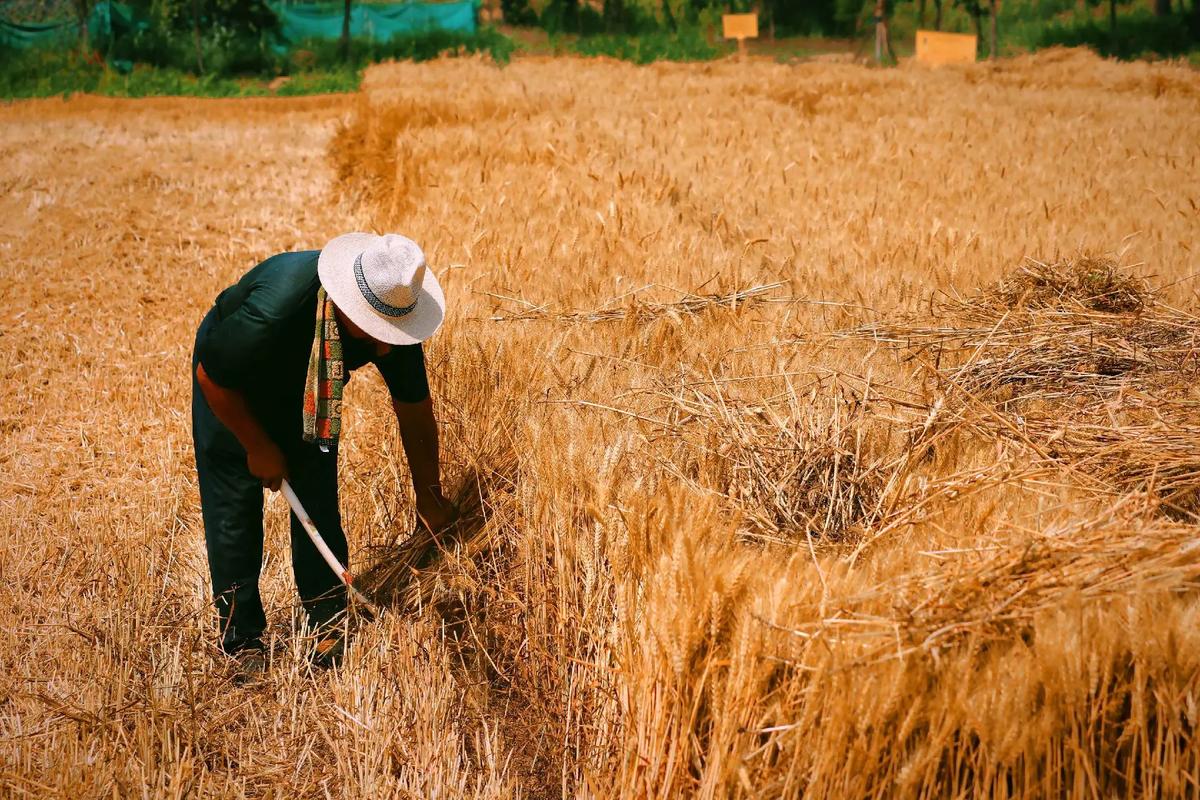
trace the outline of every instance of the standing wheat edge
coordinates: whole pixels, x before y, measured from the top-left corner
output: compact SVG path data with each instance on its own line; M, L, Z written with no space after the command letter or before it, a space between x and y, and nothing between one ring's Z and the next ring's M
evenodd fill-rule
M263 635L266 623L258 586L263 557L263 488L276 492L286 477L334 554L347 564L348 548L338 508L337 461L344 387L354 370L373 362L388 387L412 477L418 516L435 532L453 520L454 509L441 490L437 429L421 343L439 329L445 315L445 297L418 244L403 236L350 233L334 238L322 250L282 253L261 262L219 295L198 328L193 355L193 436L208 560L220 625L220 646L252 672L265 670ZM296 586L311 626L319 632L313 663L328 667L340 659L343 647L337 623L347 605L346 588L323 560L294 513L291 517L291 555Z

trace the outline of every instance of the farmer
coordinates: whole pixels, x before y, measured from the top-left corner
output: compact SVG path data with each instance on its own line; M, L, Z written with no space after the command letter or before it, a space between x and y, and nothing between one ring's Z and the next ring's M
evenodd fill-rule
M262 635L266 624L258 584L263 555L263 487L277 492L286 477L338 560L347 563L348 548L338 512L337 457L344 385L354 370L375 363L389 390L412 477L419 518L435 532L452 520L454 510L441 491L437 429L429 392L421 343L437 330L444 317L445 298L418 245L404 236L351 233L334 238L322 250L286 253L265 260L220 294L198 328L193 357L193 434L208 558L224 652L237 657L244 673L261 673L267 667ZM291 514L291 550L294 578L311 626L319 633L312 661L320 667L336 664L344 648L337 620L346 606L345 589Z

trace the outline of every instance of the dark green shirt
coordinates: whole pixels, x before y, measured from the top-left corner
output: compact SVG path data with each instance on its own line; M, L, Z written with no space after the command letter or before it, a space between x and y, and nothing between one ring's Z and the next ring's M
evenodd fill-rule
M210 379L220 386L243 390L252 411L272 437L301 438L303 399L314 332L319 284L317 269L319 250L279 254L262 262L218 296L197 344L197 355ZM356 339L343 332L342 341L347 383L352 371L374 362L395 400L408 403L423 401L430 395L421 345L395 346L385 355L377 357L374 342Z

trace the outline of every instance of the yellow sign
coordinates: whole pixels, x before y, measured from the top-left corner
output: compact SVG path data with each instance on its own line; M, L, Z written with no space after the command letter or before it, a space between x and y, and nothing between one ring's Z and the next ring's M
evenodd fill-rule
M918 30L916 34L916 57L918 62L931 65L960 64L967 64L976 62L977 37L973 35L957 34L923 30Z
M725 14L722 18L724 38L742 40L746 38L758 38L758 14L750 14Z

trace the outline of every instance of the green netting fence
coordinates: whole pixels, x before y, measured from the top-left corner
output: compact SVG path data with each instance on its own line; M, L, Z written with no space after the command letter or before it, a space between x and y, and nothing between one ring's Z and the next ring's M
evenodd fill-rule
M54 20L42 23L10 21L0 12L0 44L20 48L57 45L71 42L79 36L79 25L76 19ZM135 20L132 9L125 4L104 0L93 7L88 24L90 36L119 36L132 31L144 24Z
M460 2L436 3L360 4L352 6L350 25L351 37L385 42L398 35L406 35L434 29L469 34L475 34L479 0L464 0ZM272 6L280 20L282 38L288 42L296 42L306 39L337 39L342 35L343 13L341 8L328 5Z
M352 6L350 30L352 37L385 42L399 35L411 35L435 29L474 35L480 0L462 0L458 2L436 3L357 4ZM284 45L308 39L337 39L342 35L343 9L340 4L308 4L306 5L272 6L280 21L279 35ZM0 44L18 48L58 45L72 41L80 35L77 20L59 20L42 23L16 22L5 19L0 10ZM110 0L101 0L92 10L88 24L90 36L97 37L119 37L146 25L144 21L137 19L129 6Z

